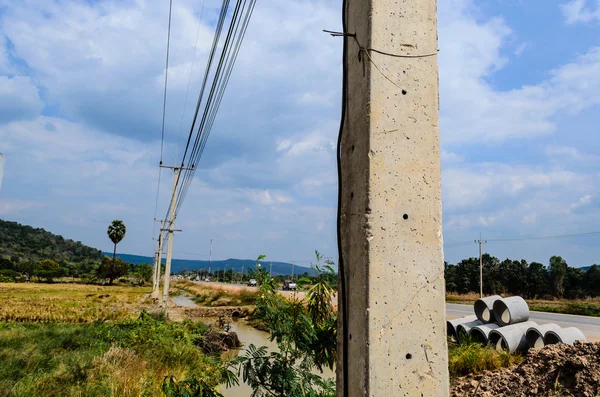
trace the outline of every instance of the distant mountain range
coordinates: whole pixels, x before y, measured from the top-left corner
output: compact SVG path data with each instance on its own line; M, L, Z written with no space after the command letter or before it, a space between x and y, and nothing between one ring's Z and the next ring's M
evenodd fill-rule
M256 261L248 259L240 259L214 260L210 262L205 260L194 260L172 259L171 265L173 274L179 272L185 269L192 270L208 269L210 265L211 271L229 269L235 269L236 272L241 272L243 267L245 273L250 268L254 268ZM307 267L296 265L290 263L280 262L261 261L259 262L265 269L269 270L272 264L272 276L285 275L291 275L293 266L295 275L300 275L306 272L311 275L315 274L313 270ZM127 262L137 264L148 263L152 264L154 259L151 257L117 253L118 257ZM112 253L105 252L104 255L112 256ZM163 264L165 260L163 257Z

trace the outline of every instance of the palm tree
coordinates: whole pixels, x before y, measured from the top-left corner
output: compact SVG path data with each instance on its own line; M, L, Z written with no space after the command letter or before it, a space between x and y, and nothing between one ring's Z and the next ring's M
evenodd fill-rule
M117 244L125 237L126 231L126 227L121 220L114 220L109 226L107 232L109 239L114 243L113 262L114 262L116 256L116 252Z

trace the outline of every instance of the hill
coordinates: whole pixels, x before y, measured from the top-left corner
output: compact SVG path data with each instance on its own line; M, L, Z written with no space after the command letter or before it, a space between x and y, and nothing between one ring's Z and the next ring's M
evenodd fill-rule
M35 228L14 222L0 220L0 258L4 258L9 260L15 264L22 262L38 262L44 259L50 259L63 264L100 263L103 255L100 250L87 246L78 241L77 242L52 233L40 228Z
M208 262L204 260L194 260L172 259L172 272L175 273L185 270L183 269L193 270L208 269L210 265L211 271L230 269L234 268L236 272L241 272L243 266L245 270L255 267L256 261L247 259L231 259ZM273 276L282 275L290 275L292 272L292 264L283 262L260 261L261 265L268 269L272 263L272 272ZM118 257L127 262L137 264L148 263L153 264L153 258L151 257L117 253ZM307 267L296 265L294 267L294 274L299 275L305 272L314 275L313 270Z

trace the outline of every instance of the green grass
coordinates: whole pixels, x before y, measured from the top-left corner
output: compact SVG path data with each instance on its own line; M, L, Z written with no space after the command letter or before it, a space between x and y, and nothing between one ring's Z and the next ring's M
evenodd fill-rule
M199 305L211 307L234 306L242 306L255 305L259 293L257 289L245 289L231 290L206 286L197 284L187 281L176 281L173 285L173 289L184 291L190 296L193 301Z
M575 300L559 299L554 300L534 299L527 299L530 311L548 312L562 314L570 314L596 317L600 317L600 298L587 298ZM446 302L452 303L471 304L480 297L476 293L461 294L456 294L446 293Z
M162 396L160 388L166 376L174 376L178 379L190 378L201 379L212 387L216 387L220 377L219 358L205 356L194 344L194 339L201 337L207 331L203 323L167 323L143 313L138 319L121 321L112 324L99 322L79 324L53 323L41 324L0 322L0 396L51 396Z
M451 378L473 374L487 370L493 370L510 366L519 363L523 360L523 356L511 354L505 351L498 351L490 346L484 346L478 343L468 341L459 345L449 341L448 343L449 365L449 370Z
M540 304L530 304L530 310L535 311L547 312L578 315L600 317L600 302L590 301L580 301L570 302L566 301L559 305L552 306Z

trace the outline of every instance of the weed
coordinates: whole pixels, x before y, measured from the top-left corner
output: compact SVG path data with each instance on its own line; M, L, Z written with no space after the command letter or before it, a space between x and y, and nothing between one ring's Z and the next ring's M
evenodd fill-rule
M160 395L165 377L193 377L213 389L221 381L222 369L218 358L204 355L192 342L196 339L203 336L207 329L206 325L188 321L181 323L166 323L160 318L143 313L139 318L110 323L62 324L34 324L0 323L0 390L7 391L7 396L58 396L73 395L96 396L131 396Z
M523 360L523 356L511 354L505 351L498 351L490 346L482 346L481 344L471 341L467 341L461 345L448 341L449 367L449 371L452 378L476 373L487 370L493 370L510 366L518 363Z

